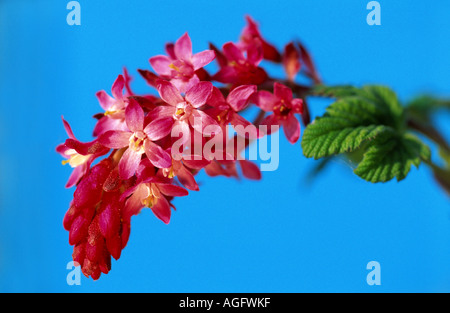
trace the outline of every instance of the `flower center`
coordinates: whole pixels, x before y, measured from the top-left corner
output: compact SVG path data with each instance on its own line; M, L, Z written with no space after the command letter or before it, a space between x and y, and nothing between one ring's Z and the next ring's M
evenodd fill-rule
M219 123L223 121L224 122L226 123L228 120L228 116L229 110L225 110L223 111L217 115L217 119Z
M164 177L166 177L170 179L171 179L176 176L174 171L173 166L171 166L168 168L162 169L162 174L163 172Z
M291 113L292 109L284 100L280 100L282 101L277 105L274 108L274 113L275 113L279 116L284 118L288 116Z
M186 79L191 78L194 74L194 69L192 65L186 63L186 62L179 60L177 60L170 64L169 63L169 68L173 70L172 75L181 79Z
M73 168L74 168L87 162L91 155L82 155L78 153L73 149L71 149L67 151L66 154L70 155L70 158L67 160L63 160L62 163L64 165L68 164Z
M116 101L108 110L104 112L104 116L108 116L111 118L119 118L123 117L118 113L123 113L125 104L124 105L123 101Z
M151 208L158 200L161 194L160 194L159 190L155 184L151 183L150 184L146 184L145 186L147 194L147 197L141 200L141 203L145 206Z
M176 108L174 115L174 118L181 121L186 120L190 115L192 111L191 105L186 102L182 102L177 105Z
M139 131L134 133L133 134L129 140L129 148L141 154L145 152L144 147L144 142L147 137L145 133L143 131Z

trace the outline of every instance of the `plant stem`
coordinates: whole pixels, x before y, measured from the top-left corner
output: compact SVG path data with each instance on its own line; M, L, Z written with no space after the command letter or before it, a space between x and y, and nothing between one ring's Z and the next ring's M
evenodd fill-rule
M408 127L417 131L433 141L443 150L448 154L450 154L450 146L447 142L446 140L439 132L435 127L430 124L426 124L426 125L414 119L410 118L407 122Z

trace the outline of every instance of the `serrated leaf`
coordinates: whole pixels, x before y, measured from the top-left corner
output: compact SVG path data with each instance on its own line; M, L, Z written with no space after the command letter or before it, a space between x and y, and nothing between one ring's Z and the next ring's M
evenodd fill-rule
M410 134L406 134L402 136L394 135L390 137L377 139L367 150L362 161L354 171L357 175L366 180L374 183L379 182L386 182L395 178L399 181L405 178L409 172L412 165L419 166L422 160L429 160L431 152L429 148L416 137Z
M356 153L360 156L355 173L364 179L373 182L384 182L396 178L401 181L409 173L411 165L419 166L422 160L430 160L430 149L416 137L406 133L405 111L394 92L389 87L370 85L359 88L348 86L339 86L333 87L319 86L313 89L313 94L334 97L338 100L328 107L323 117L319 117L305 129L302 141L302 147L305 156L317 159L347 152L348 156Z
M349 152L359 148L365 141L373 139L382 132L390 131L385 126L381 125L378 126L374 125L354 127L349 127L339 128L339 125L335 123L336 118L322 118L327 121L325 123L311 125L308 131L305 130L302 142L303 153L308 158L313 157L316 159L342 153ZM314 127L314 125L317 125L321 127Z
M379 105L380 109L384 111L383 117L384 119L383 123L386 125L391 125L397 129L401 129L403 125L402 124L404 110L399 101L395 93L389 88L384 86L374 85L368 85L361 88L365 93L365 97L372 100Z
M366 103L371 102L376 106L377 106L378 114L382 116L382 124L385 125L391 126L398 129L402 128L403 114L404 110L399 102L395 93L389 87L378 85L368 85L358 88L349 85L335 86L330 86L318 85L312 89L312 94L314 95L331 97L346 101L347 100L357 97L365 100Z
M327 107L327 113L305 129L302 140L303 153L307 157L319 158L352 151L360 147L365 141L373 139L384 132L390 132L394 131L387 126L381 125L382 115L384 114L376 104L366 99L358 97L349 97L338 101Z

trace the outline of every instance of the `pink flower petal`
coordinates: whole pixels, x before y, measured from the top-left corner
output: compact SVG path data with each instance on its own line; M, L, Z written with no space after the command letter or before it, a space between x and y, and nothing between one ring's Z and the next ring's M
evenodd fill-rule
M157 76L159 75L154 74L154 73L147 70L138 69L138 71L140 74L145 80L149 85L156 88L158 83L163 79L161 79Z
M141 201L146 198L148 196L147 189L143 186L145 185L139 185L135 187L133 187L133 192L131 196L126 201L123 213L122 212L124 221L129 221L131 217L132 216L138 214L144 206Z
M260 170L257 165L250 161L246 160L239 160L239 163L241 167L242 173L246 178L256 180L260 180L262 176Z
M189 118L189 122L192 127L198 132L204 135L209 136L213 133L217 134L221 132L221 128L217 122L210 116L202 111L198 110L194 110Z
M195 180L195 179L191 172L188 170L182 165L180 165L182 166L178 169L177 174L178 179L182 185L186 187L187 189L195 191L199 191L199 187Z
M261 41L257 40L255 40L255 44L250 45L247 50L247 59L250 64L257 66L263 59L264 54L263 53L263 49Z
M153 166L148 158L146 158L142 160L137 170L136 174L138 181L145 181L152 177L154 177L156 172L154 166Z
M96 92L96 96L98 100L101 107L106 111L108 111L110 107L114 104L115 100L110 96L103 90Z
M182 187L171 184L158 183L157 186L161 193L167 196L177 197L186 196L188 195L188 191Z
M144 130L148 137L151 141L156 141L165 137L171 133L172 127L174 123L174 121L172 117L163 117L158 119L154 120L147 125Z
M129 148L125 152L119 162L119 173L121 178L123 179L127 179L134 175L138 167L141 160L141 154L136 152L135 150Z
M168 55L171 59L177 59L177 58L174 51L174 44L172 43L168 43L165 45L165 49Z
M147 117L147 121L148 120L152 121L157 119L160 118L170 117L173 118L173 114L175 113L176 108L172 107L174 106L169 106L161 105L159 106L158 106L148 113Z
M72 149L73 149L78 153L85 156L92 154L95 154L103 152L109 150L100 144L99 144L97 140L92 141L86 143L78 141L78 140L70 138L66 140L65 144L67 148Z
M133 79L134 78L130 76L126 67L123 67L123 71L124 81L126 92L126 96L130 96L134 94L131 89L131 88L130 84Z
M176 106L179 103L184 102L183 98L180 94L179 90L169 82L165 81L161 81L158 85L158 89L161 99L172 106Z
M206 50L201 52L194 55L193 54L192 60L192 64L194 68L195 71L205 66L214 60L215 56L215 54L213 50Z
M277 82L275 82L274 85L274 95L281 100L282 99L288 102L292 100L293 96L292 90L288 87L284 85Z
M223 50L224 54L229 61L241 62L245 62L246 60L244 55L240 49L233 43L231 42L229 42L223 45Z
M204 81L197 84L188 90L185 97L186 101L188 101L193 107L197 108L205 104L210 96L211 96L213 90L213 86L211 82Z
M290 41L290 43L286 45L284 51L282 61L282 63L288 78L290 81L294 81L294 79L297 74L300 70L301 66L300 59L300 53L298 49L294 43Z
M213 89L212 93L209 99L208 100L208 104L214 107L217 107L221 105L226 104L226 101L222 93L218 88L214 86Z
M170 59L166 56L162 55L158 55L151 58L149 60L150 63L155 72L156 72L160 75L166 76L170 76L172 69L169 67L171 63L172 65L172 60Z
M278 127L277 131L279 128L279 122L275 115L274 114L270 114L272 115L269 115L262 121L260 125L262 126L266 126L267 128L266 134L269 135L275 132L275 128L274 130L272 126L278 126ZM264 129L260 129L261 133L263 130Z
M132 134L131 132L121 131L116 131L112 130L104 133L99 137L99 142L103 145L109 148L115 149L119 149L128 146L130 137Z
M159 146L149 140L145 140L144 142L144 146L145 152L147 156L150 161L155 167L162 168L167 168L171 166L172 164L172 160L170 155Z
M155 216L161 220L166 224L170 223L171 211L170 206L167 200L164 196L160 196L162 197L159 197L156 203L154 203L151 209L155 215Z
M257 106L263 110L267 112L271 112L272 111L275 104L278 100L276 96L269 92L264 90L258 92L256 98Z
M76 185L87 172L89 168L86 163L85 163L74 168L67 182L65 187L68 188L70 188Z
M212 177L223 175L225 175L225 171L224 170L217 161L212 161L209 165L205 167L205 171L207 174L208 175Z
M201 81L195 73L191 78L187 79L185 78L187 77L179 78L174 78L169 81L177 88L180 93L184 93L195 85L199 83Z
M141 131L143 129L144 121L144 112L143 110L137 101L131 98L130 97L130 102L126 108L125 113L126 123L129 129L133 132Z
M120 197L120 201L123 201L130 196L130 195L135 194L138 192L139 187L141 187L141 183L139 183L135 185L126 190L122 193ZM139 168L143 167L142 166L142 165L146 159L144 159L139 166L137 171L139 171Z
M183 145L188 142L191 138L191 131L189 127L188 121L178 121L177 119L173 125L171 134L173 134L173 140L178 140L179 137L182 137L182 142L179 142ZM179 154L179 152L177 151L172 151L172 153Z
M208 165L210 162L210 161L203 157L200 159L201 156L195 155L191 155L193 156L188 156L187 158L183 158L183 164L192 169L201 169Z
M112 89L112 94L116 100L120 100L123 99L123 93L124 83L125 85L124 77L121 75L119 75L113 84Z
M291 101L293 111L295 112L293 113L298 113L302 114L303 112L303 101L302 99L298 99L296 98Z
M235 67L230 66L226 66L221 68L219 72L214 75L213 78L215 80L222 83L235 83L238 77L238 74Z
M70 139L76 139L76 137L74 135L69 123L65 120L63 116L61 116L65 130Z
M187 32L184 35L177 40L174 46L174 52L177 58L186 61L190 61L192 56L192 45L191 40Z
M108 116L103 116L97 123L95 127L94 128L93 135L97 137L104 133L108 131L114 130L119 131L128 131L128 128L126 124L125 120L119 119L115 119L111 118Z
M252 94L254 94L257 90L257 86L255 85L242 85L232 90L228 96L227 97L227 101L233 109L234 111L238 112L242 110L246 105L248 102L248 100Z
M287 120L283 123L283 127L285 135L289 142L293 144L297 142L300 136L300 132L301 132L300 128L300 124L298 120L296 119L294 115L290 115Z
M259 133L257 128L251 123L238 114L234 112L232 120L230 122L233 126L236 132L237 133L241 136L251 139L256 139L259 137L258 133Z

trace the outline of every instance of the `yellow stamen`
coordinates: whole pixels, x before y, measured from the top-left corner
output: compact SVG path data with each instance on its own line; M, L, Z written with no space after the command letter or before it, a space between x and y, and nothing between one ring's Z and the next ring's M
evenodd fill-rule
M172 178L176 176L174 172L174 167L173 165L167 168L162 169L162 174L163 172L164 177L167 177L171 179Z
M178 116L185 114L184 113L184 109L180 108L177 109L175 114Z
M145 206L150 208L158 201L158 197L160 196L159 190L151 184L150 185L146 185L145 187L147 191L148 196L140 201Z
M169 65L169 69L170 68L178 72L180 72L180 69L177 67L172 63Z
M218 115L217 116L218 121L221 122L222 118L224 120L226 120L226 115L228 114L228 110L226 110L222 112Z
M107 111L103 114L106 116L111 115L117 113L117 111Z
M66 160L64 160L61 162L63 166L64 165L65 165L70 162L70 159Z
M82 164L86 163L86 162L90 157L92 155L82 155L75 152L76 153L71 154L71 156L68 160L64 160L62 161L62 165L64 165L68 164L73 168L74 168Z
M153 205L153 196L150 196L146 198L141 201L142 205L147 206L145 207L151 208Z

